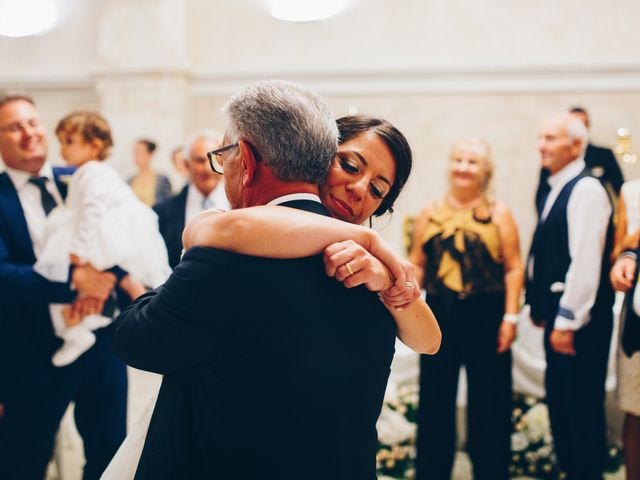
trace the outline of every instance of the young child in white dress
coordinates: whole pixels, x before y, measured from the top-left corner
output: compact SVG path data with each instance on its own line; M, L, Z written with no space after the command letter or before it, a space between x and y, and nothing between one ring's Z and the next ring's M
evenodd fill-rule
M67 281L70 265L90 264L98 270L107 270L116 266L128 273L120 282L121 287L134 299L144 292L146 287L155 287L164 282L170 273L166 248L158 230L157 217L151 209L139 201L128 185L122 181L115 170L104 162L113 146L110 126L104 118L94 112L75 112L62 119L55 130L61 145L61 154L68 165L78 167L70 180L66 202L52 210L47 219L43 246L34 269L51 281ZM78 299L73 305L51 304L50 311L55 333L64 340L64 345L53 355L52 364L62 367L72 363L95 343L94 331L111 323L110 319L97 314L85 315L89 311L101 312L102 304L94 299Z

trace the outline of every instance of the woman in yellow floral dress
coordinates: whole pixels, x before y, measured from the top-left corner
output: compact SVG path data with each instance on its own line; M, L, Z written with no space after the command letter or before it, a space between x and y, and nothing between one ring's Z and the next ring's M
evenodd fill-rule
M434 356L421 356L417 473L418 479L449 479L452 471L456 441L456 397L460 366L465 365L468 380L467 447L473 466L474 480L507 480L510 453L511 377L510 347L515 337L523 277L517 229L509 210L501 203L493 201L488 194L493 170L489 145L479 139L464 139L455 144L450 155L449 174L450 187L444 198L427 206L416 221L410 258L417 269L417 277L427 291L427 297L441 328L443 339L440 351Z

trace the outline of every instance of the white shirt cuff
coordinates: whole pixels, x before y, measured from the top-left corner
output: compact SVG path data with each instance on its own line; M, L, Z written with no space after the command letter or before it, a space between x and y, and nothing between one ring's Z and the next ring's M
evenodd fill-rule
M47 264L38 262L34 266L34 271L42 276L48 280L54 282L58 282L65 283L69 281L69 264Z
M568 319L561 316L557 316L554 323L554 329L566 331L567 330L575 331L579 329L580 325L574 320Z

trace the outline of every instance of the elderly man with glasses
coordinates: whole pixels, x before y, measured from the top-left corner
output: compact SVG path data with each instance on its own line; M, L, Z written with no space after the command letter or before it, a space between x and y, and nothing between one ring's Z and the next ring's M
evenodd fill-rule
M229 204L226 198L222 177L211 170L207 158L207 152L220 144L222 135L210 130L202 130L193 133L187 140L184 150L185 165L187 169L189 182L177 195L154 206L153 209L158 216L159 229L167 248L171 268L175 268L179 262L183 247L182 242L182 234L186 223L203 210L214 208L221 210L229 210Z
M325 275L321 256L292 260L278 260L246 256L195 246L188 251L165 285L141 298L117 320L114 344L118 356L134 367L164 374L164 379L147 434L136 477L142 479L187 478L280 479L375 479L376 423L382 403L394 347L395 324L380 301L364 288L349 290ZM208 155L214 169L224 173L226 194L233 209L275 203L328 216L319 199L317 185L324 180L337 149L337 127L323 99L297 85L279 81L259 82L231 98L224 107L228 123L221 148Z

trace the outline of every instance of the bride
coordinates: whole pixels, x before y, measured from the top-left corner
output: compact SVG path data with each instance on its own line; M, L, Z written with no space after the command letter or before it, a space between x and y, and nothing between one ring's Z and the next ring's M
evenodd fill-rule
M221 213L210 211L200 214L187 225L183 235L184 250L194 246L211 247L249 255L274 258L295 258L323 254L327 274L334 277L348 288L364 285L371 291L376 291L396 322L398 335L401 341L418 353L433 354L440 348L441 334L435 318L426 302L419 297L419 288L410 263L396 256L374 231L360 225L373 217L390 212L410 173L412 160L410 148L403 134L386 120L363 116L347 116L337 120L340 137L340 144L326 181L320 188L320 199L334 219L280 206L259 206ZM125 440L101 478L105 480L132 479L135 475L155 403L154 399L147 407Z

